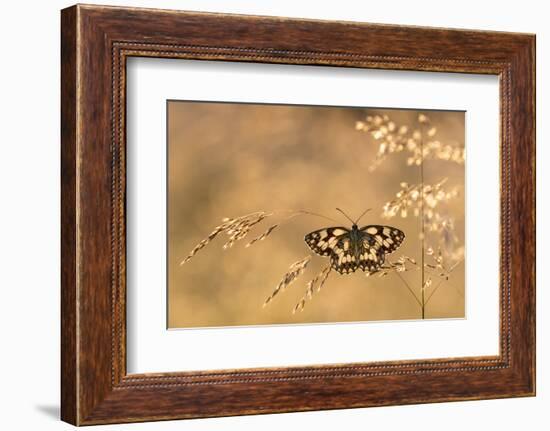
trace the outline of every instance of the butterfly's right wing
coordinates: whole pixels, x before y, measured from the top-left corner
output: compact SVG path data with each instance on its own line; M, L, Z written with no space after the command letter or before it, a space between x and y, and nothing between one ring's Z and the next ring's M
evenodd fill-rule
M349 235L349 229L342 227L330 227L311 232L304 237L306 243L310 248L313 251L317 254L323 256L329 256L333 253L338 243L345 235Z
M366 244L371 246L374 245L374 241L380 245L376 248L383 251L383 253L391 253L397 250L403 242L405 235L403 231L392 226L372 225L368 225L361 228L360 230L367 239Z

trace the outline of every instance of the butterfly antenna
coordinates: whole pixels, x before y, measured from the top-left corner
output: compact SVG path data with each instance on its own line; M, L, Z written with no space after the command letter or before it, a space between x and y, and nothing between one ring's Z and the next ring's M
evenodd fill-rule
M355 222L354 224L357 224L362 217L373 208L369 208L365 210L359 217Z
M352 224L356 224L355 223L344 211L339 208L336 208L336 210L342 213L346 218L352 222Z

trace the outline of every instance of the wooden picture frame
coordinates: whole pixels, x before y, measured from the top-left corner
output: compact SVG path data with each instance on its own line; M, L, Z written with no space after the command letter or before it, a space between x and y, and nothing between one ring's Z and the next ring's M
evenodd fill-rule
M535 35L399 26L110 7L77 5L63 10L61 31L62 209L62 235L61 416L64 421L80 425L360 407L525 396L535 395ZM402 70L456 72L499 75L500 81L501 189L500 355L489 357L468 357L337 365L128 375L126 371L125 152L125 64L131 56L313 65Z

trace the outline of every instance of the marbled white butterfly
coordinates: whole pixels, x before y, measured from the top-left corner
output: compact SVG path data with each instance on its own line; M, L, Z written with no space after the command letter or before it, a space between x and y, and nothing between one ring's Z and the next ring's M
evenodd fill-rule
M367 272L375 272L385 263L385 254L394 252L403 242L405 235L401 230L390 226L374 225L368 225L358 228L357 223L369 210L365 211L355 222L341 210L336 208L353 223L351 230L344 227L331 227L313 231L305 236L305 242L316 254L323 256L329 256L331 260L331 267L341 274L347 274L355 272L357 268Z

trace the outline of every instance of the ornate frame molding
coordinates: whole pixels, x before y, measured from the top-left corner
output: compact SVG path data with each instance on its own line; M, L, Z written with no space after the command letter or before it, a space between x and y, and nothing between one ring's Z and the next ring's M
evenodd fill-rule
M535 376L535 300L534 57L534 36L516 34L285 19L78 5L62 11L62 419L74 424L89 424L382 405L533 395ZM501 211L500 354L495 356L320 366L126 375L125 193L126 59L132 56L234 61L494 74L500 76L501 130ZM300 396L306 389L310 395L305 399Z

